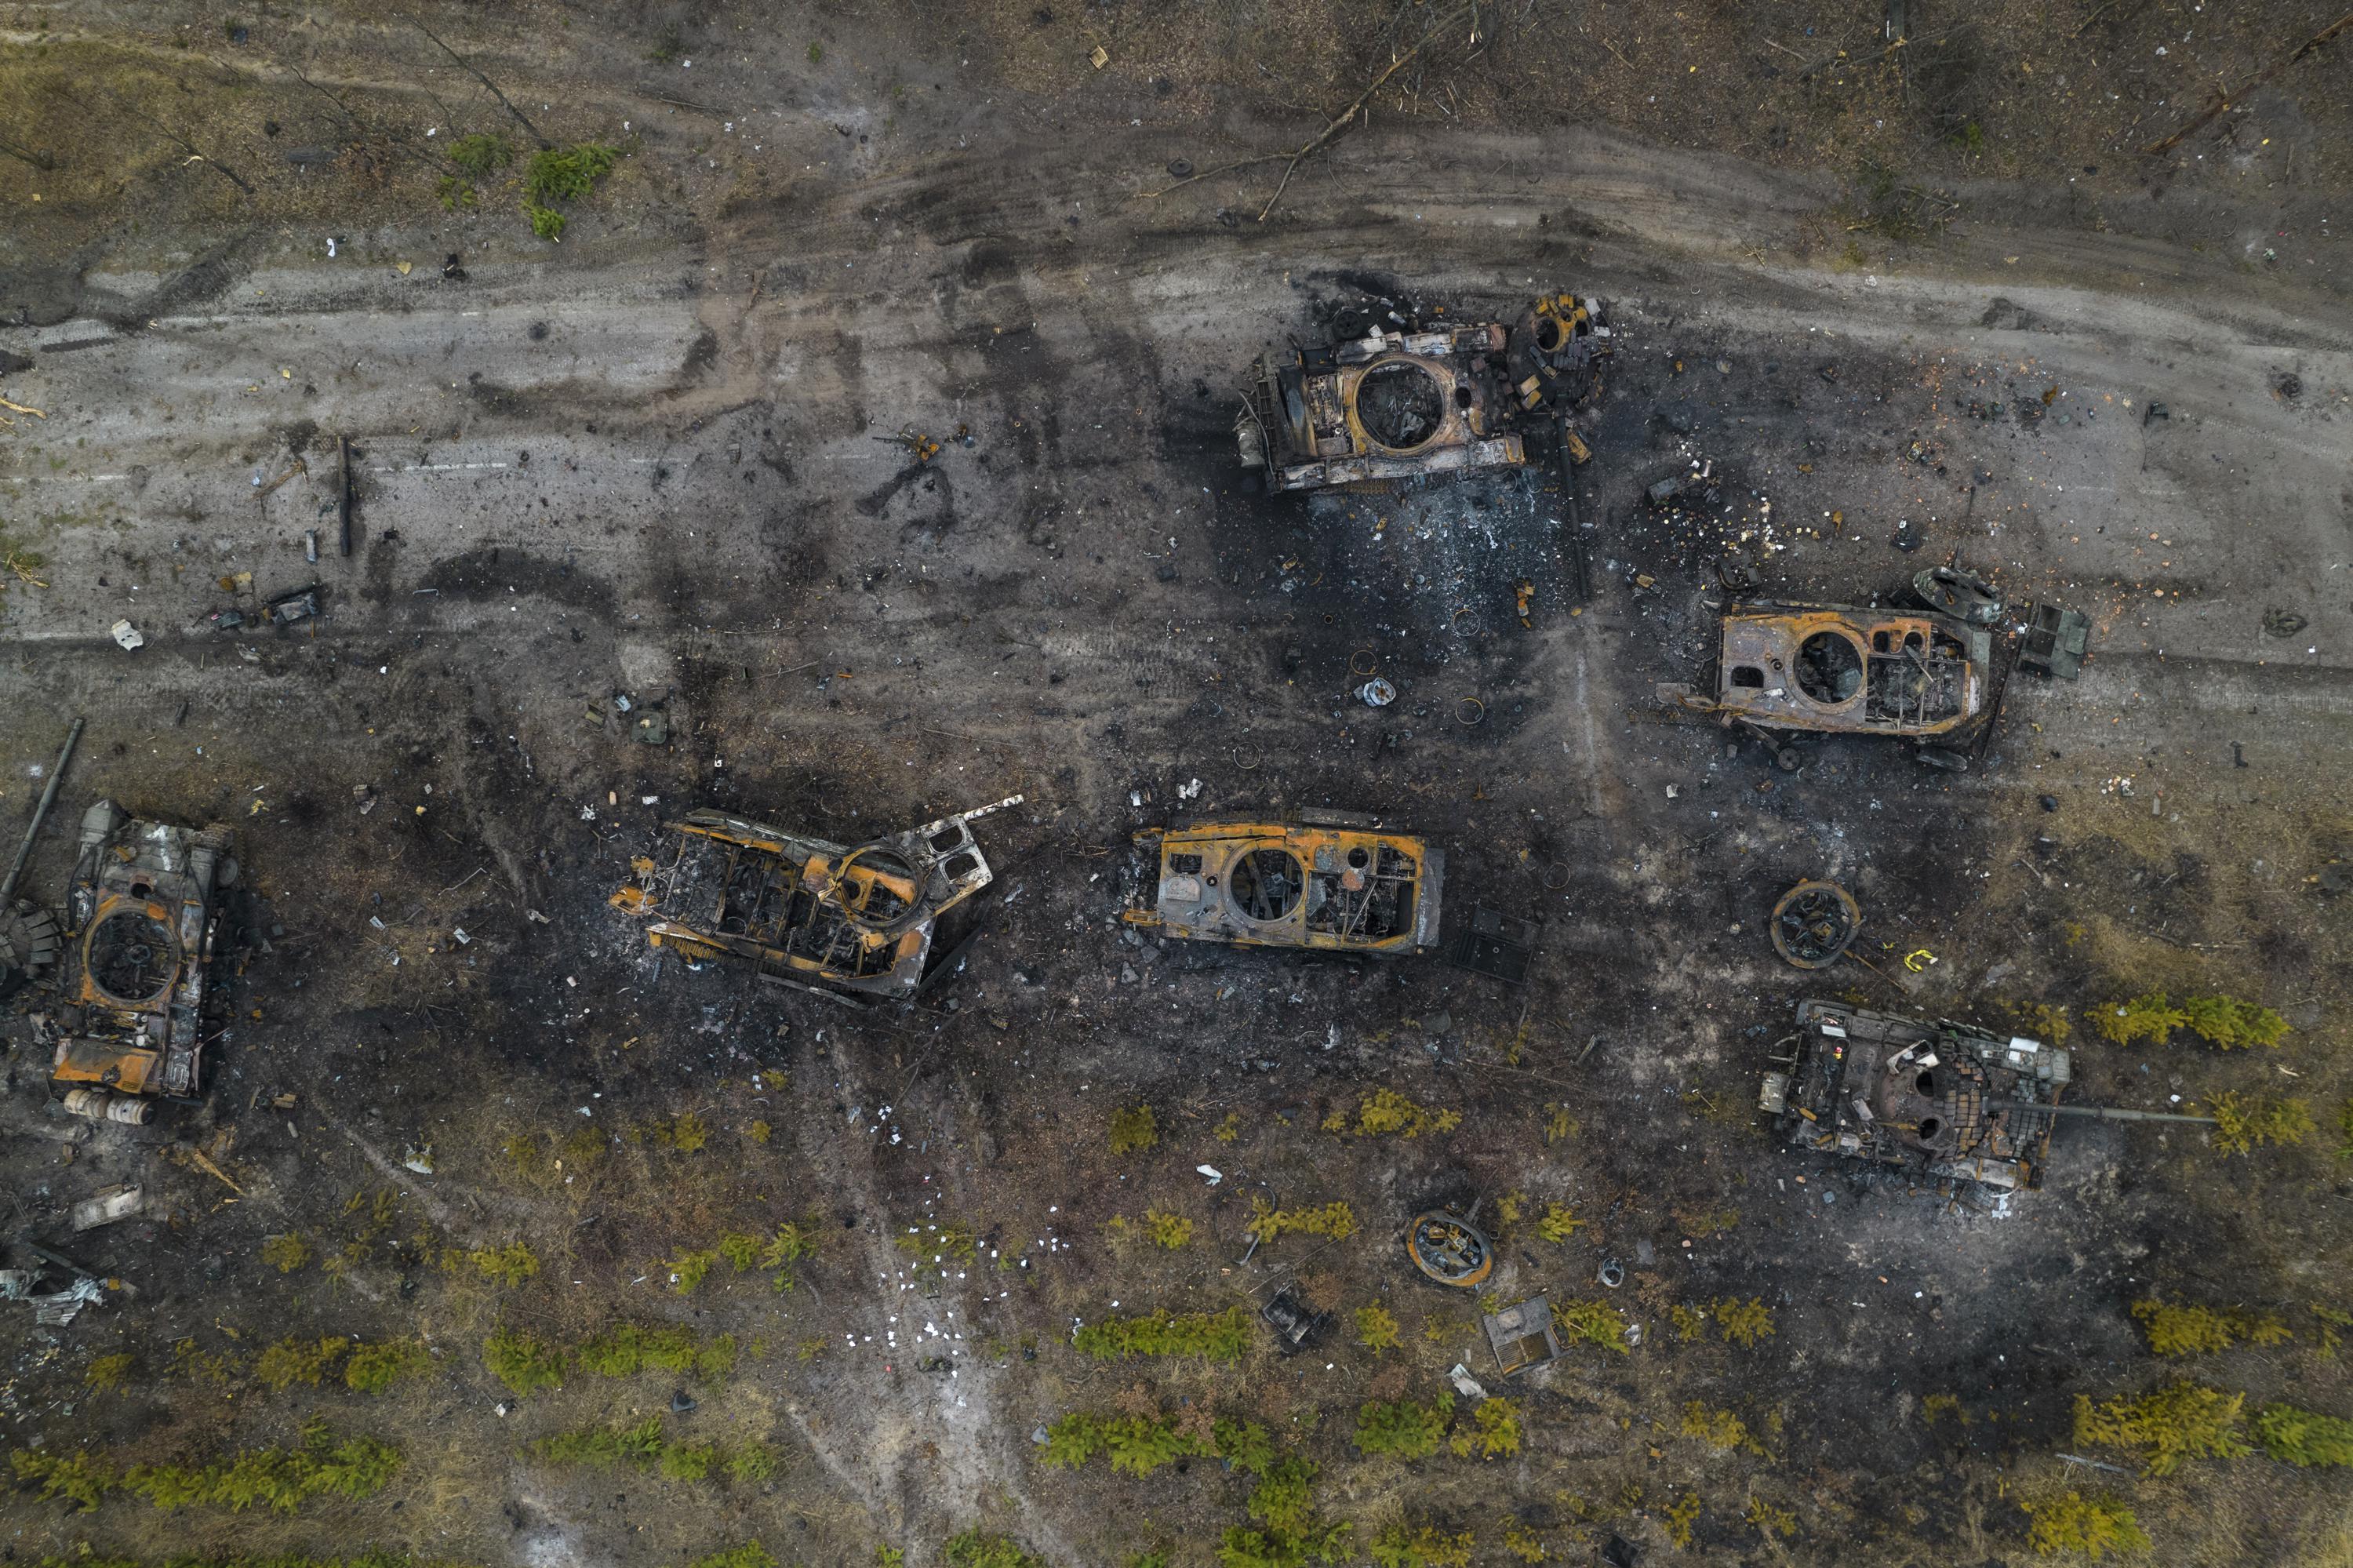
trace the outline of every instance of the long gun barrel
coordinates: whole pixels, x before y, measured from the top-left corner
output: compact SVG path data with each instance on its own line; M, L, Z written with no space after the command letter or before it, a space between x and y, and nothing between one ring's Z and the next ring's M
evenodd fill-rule
M33 815L15 860L4 882L0 882L0 909L5 909L32 852L41 826L57 795L76 746L83 732L86 721L78 717L74 722L57 762Z
M1982 1102L1987 1109L2011 1109L2101 1119L2167 1122L2216 1126L2216 1118L2107 1107L2057 1105L2013 1099L1989 1097Z

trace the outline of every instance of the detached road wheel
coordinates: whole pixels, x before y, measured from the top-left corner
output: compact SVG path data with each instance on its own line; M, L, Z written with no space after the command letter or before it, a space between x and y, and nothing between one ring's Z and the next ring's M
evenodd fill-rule
M1791 747L1782 747L1776 749L1774 757L1777 767L1784 773L1797 773L1804 764L1804 758L1798 748Z
M0 915L0 996L10 994L30 980L37 979L54 966L62 951L62 940L53 915L47 909L22 899Z

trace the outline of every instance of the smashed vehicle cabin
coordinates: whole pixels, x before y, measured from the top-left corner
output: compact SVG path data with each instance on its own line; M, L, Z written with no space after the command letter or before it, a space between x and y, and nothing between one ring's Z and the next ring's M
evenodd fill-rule
M1968 725L1986 711L1994 633L1957 618L1933 612L1831 606L1732 604L1722 617L1715 673L1709 689L1672 683L1656 688L1661 702L1767 728L1909 736L1945 736Z
M667 855L633 860L634 881L617 891L610 902L630 914L649 916L648 940L693 960L724 956L748 962L761 980L849 1001L905 1001L922 985L938 916L988 885L994 874L969 825L985 815L1022 802L1019 795L860 845L846 846L705 809L665 827L672 838Z
M1240 821L1205 823L1138 835L1138 842L1158 851L1153 906L1124 912L1124 920L1176 938L1233 944L1345 950L1385 955L1425 952L1438 943L1445 854L1420 838L1385 831L1375 818L1348 813L1305 814L1298 824Z
M1598 302L1562 294L1541 299L1518 323L1421 321L1391 309L1370 320L1354 313L1334 323L1333 340L1323 346L1264 353L1251 369L1236 429L1242 466L1266 473L1269 489L1279 493L1347 485L1377 486L1434 475L1525 466L1530 460L1518 423L1522 415L1569 405L1591 394L1594 361L1607 350L1609 332L1599 321Z
M137 820L110 800L100 800L84 815L70 896L69 996L53 1059L52 1087L79 1115L132 1122L147 1120L154 1097L191 1102L202 1094L206 1077L204 1020L219 911L216 894L237 877L230 829L217 823L201 830Z

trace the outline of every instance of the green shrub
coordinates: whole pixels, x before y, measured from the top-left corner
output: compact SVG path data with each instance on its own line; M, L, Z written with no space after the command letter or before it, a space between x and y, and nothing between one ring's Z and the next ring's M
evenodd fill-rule
M611 172L620 155L617 148L603 143L578 143L562 151L545 150L533 154L525 166L522 187L530 203L543 207L554 202L584 199L592 193L596 183ZM691 1112L682 1114L672 1126L676 1128L691 1120L699 1128L700 1121Z
M1666 1510L1662 1521L1662 1528L1672 1544L1679 1550L1687 1550L1693 1545L1695 1522L1703 1507L1695 1492L1686 1492Z
M1219 1418L1214 1423L1213 1440L1217 1456L1231 1465L1239 1472L1257 1477L1265 1476L1275 1463L1271 1439L1264 1427L1255 1423L1243 1423Z
M720 1551L694 1560L688 1568L777 1568L777 1561L756 1539L735 1547Z
M2234 1309L2216 1309L2144 1299L2132 1304L2131 1316L2141 1322L2156 1355L2175 1356L2222 1351L2242 1338L2260 1345L2278 1344L2293 1337L2278 1318Z
M1617 1310L1599 1301L1575 1300L1553 1305L1553 1318L1556 1330L1572 1341L1581 1340L1630 1356L1625 1319Z
M513 150L504 138L493 134L475 133L459 138L449 144L448 154L451 161L467 173L478 177L487 176L510 165L515 157Z
M1393 1089L1378 1088L1365 1095L1356 1108L1353 1123L1346 1108L1335 1108L1321 1125L1324 1131L1336 1135L1372 1138L1393 1134L1409 1139L1454 1130L1461 1122L1461 1114L1455 1110L1433 1111Z
M464 1255L482 1277L511 1288L518 1287L540 1273L541 1264L533 1250L526 1243L516 1241L502 1248L477 1248Z
M1401 1332L1398 1319L1379 1302L1357 1308L1355 1316L1358 1342L1377 1353L1400 1347Z
M1693 1401L1686 1404L1680 1428L1681 1435L1703 1440L1714 1450L1724 1452L1745 1447L1762 1457L1766 1452L1739 1417L1730 1410L1710 1408L1702 1402Z
M2165 994L2159 991L2094 1010L2093 1021L2095 1031L2112 1044L2126 1047L2141 1042L2160 1043L2188 1021L2185 1012L2170 1006Z
M1060 1468L1080 1468L1104 1446L1102 1422L1096 1417L1082 1412L1070 1412L1048 1425L1048 1438L1041 1458L1046 1465Z
M237 1511L264 1503L276 1511L290 1514L313 1497L331 1493L356 1500L375 1495L400 1468L404 1459L397 1448L364 1436L336 1442L316 1424L305 1429L302 1446L292 1449L271 1447L238 1452L226 1461L202 1466L174 1464L133 1467L123 1472L119 1486L160 1508L217 1507Z
M1358 1229L1351 1206L1345 1202L1336 1202L1314 1208L1276 1210L1261 1193L1252 1195L1253 1217L1245 1229L1263 1245L1271 1243L1286 1234L1295 1233L1345 1239Z
M1249 1345L1248 1318L1243 1308L1238 1304L1216 1314L1194 1313L1173 1315L1164 1308L1145 1317L1114 1318L1078 1329L1071 1342L1082 1353L1100 1359L1145 1355L1189 1356L1216 1361L1239 1361Z
M554 208L526 202L523 208L534 236L552 241L559 240L569 222L565 215Z
M955 1568L1046 1568L1045 1563L1005 1535L984 1532L976 1529L968 1529L949 1539L943 1547L945 1561Z
M351 1340L340 1338L323 1338L312 1345L289 1338L265 1349L255 1361L255 1376L274 1392L280 1392L296 1382L316 1387L327 1369L351 1349Z
M1452 1393L1441 1393L1434 1403L1425 1405L1408 1400L1392 1403L1368 1402L1361 1405L1353 1441L1357 1448L1367 1455L1390 1455L1409 1460L1426 1457L1439 1450L1451 1427Z
M1158 1144L1159 1137L1155 1113L1148 1105L1113 1109L1110 1118L1110 1150L1114 1156L1148 1150Z
M2289 1031L2284 1017L2270 1009L2224 996L2215 995L2190 998L2182 1006L2188 1028L2209 1043L2225 1050L2258 1047L2276 1047Z
M1518 1406L1503 1399L1490 1398L1475 1406L1469 1428L1456 1431L1449 1446L1456 1457L1490 1458L1518 1454L1523 1434Z
M2187 1457L2240 1457L2252 1452L2238 1425L2245 1396L2179 1381L2137 1400L2112 1399L2096 1407L2087 1396L2077 1396L2073 1436L2076 1446L2106 1445L2135 1453L2149 1477L2169 1476Z
M1775 1334L1771 1311L1755 1296L1744 1303L1733 1298L1720 1298L1711 1303L1711 1310L1726 1340L1741 1344L1745 1348L1754 1348L1761 1339Z
M1538 1225L1538 1234L1544 1240L1556 1244L1565 1244L1587 1223L1577 1217L1567 1206L1553 1202Z
M2270 1404L2259 1411L2251 1423L2255 1436L2269 1457L2302 1467L2342 1467L2353 1464L2353 1422L2284 1404Z
M2265 1145L2300 1145L2315 1129L2315 1122L2307 1102L2294 1098L2277 1099L2259 1095L2243 1099L2234 1092L2224 1092L2210 1107L2217 1123L2209 1139L2211 1146L2226 1154L2248 1154L2256 1147Z
M261 1255L263 1261L282 1274L294 1272L301 1268L311 1257L311 1250L306 1240L297 1233L266 1237L262 1245Z
M2083 1553L2096 1561L2109 1552L2130 1552L2149 1550L2152 1542L2138 1526L2131 1510L2116 1498L2103 1493L2088 1499L2073 1490L2063 1495L2022 1505L2031 1522L2028 1544L2040 1554L2050 1555L2069 1552Z
M1194 1237L1196 1226L1192 1219L1156 1209L1147 1209L1143 1219L1145 1236L1155 1245L1167 1250L1177 1250L1188 1245Z
M382 1394L402 1379L424 1370L429 1360L422 1347L412 1340L399 1340L373 1344L355 1344L344 1367L345 1385L361 1393Z
M691 1483L710 1480L717 1471L738 1482L763 1479L776 1473L775 1457L762 1445L724 1446L717 1443L677 1443L665 1438L658 1415L627 1426L584 1428L537 1440L530 1446L534 1456L554 1464L607 1468L624 1464L667 1479Z
M488 1370L518 1396L526 1396L539 1390L561 1386L567 1361L563 1352L533 1337L503 1327L493 1331L483 1342L483 1360Z
M38 1500L64 1499L79 1505L78 1511L94 1512L103 1493L120 1484L120 1471L106 1457L84 1449L69 1454L18 1448L10 1451L10 1462L20 1485L39 1484Z

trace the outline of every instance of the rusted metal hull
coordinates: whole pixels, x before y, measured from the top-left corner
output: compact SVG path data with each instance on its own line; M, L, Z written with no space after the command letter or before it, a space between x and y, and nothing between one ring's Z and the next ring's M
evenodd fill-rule
M1202 823L1144 837L1158 843L1157 876L1153 906L1124 916L1133 924L1157 927L1170 937L1241 945L1338 950L1387 955L1423 952L1438 944L1445 854L1417 837L1366 827L1253 821Z
M922 982L938 915L987 885L994 875L969 828L972 820L1021 800L1018 796L861 846L847 846L716 811L702 810L665 826L674 839L667 858L639 857L633 862L634 879L613 895L613 906L648 918L647 940L692 959L723 957L745 962L762 980L855 1001L904 1001Z
M220 824L200 830L132 820L111 801L100 800L85 813L71 901L73 932L66 1030L53 1054L52 1083L56 1093L85 1088L123 1095L194 1098L204 1089L206 1062L202 1022L217 918L215 885L231 843L230 831Z
M1694 712L1773 729L1922 737L1950 734L1973 723L1987 711L1994 634L1954 617L1921 611L1803 605L1733 604L1723 616L1714 686L1706 691L1685 683L1659 686L1660 699Z

